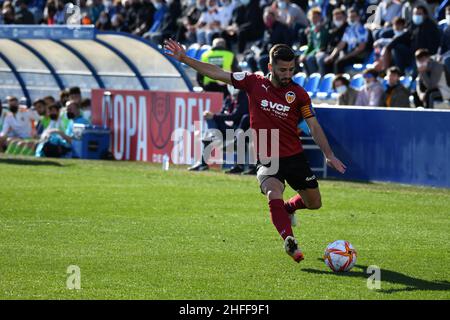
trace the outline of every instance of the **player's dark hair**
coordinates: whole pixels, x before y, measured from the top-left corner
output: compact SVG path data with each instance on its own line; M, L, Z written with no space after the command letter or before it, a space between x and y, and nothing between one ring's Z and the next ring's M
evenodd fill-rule
M283 44L276 44L271 48L269 53L270 61L271 64L277 63L280 60L284 61L289 62L295 59L296 57L295 53L292 49L292 48L287 45Z
M428 49L424 48L423 48L416 50L415 54L415 58L418 60L422 59L423 58L427 58L431 56L431 55Z

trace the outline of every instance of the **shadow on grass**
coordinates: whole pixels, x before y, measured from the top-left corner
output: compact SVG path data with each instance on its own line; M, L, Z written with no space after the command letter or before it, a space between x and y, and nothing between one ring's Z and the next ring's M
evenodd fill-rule
M55 166L62 167L66 165L64 165L60 163L55 161L31 159L15 158L0 158L0 164L22 165L46 166Z
M398 292L419 291L450 291L450 282L446 281L430 281L412 277L395 271L385 269L381 269L381 289L375 291L390 294ZM367 266L359 265L355 265L351 271L338 273L308 268L301 271L314 274L327 275L337 277L357 277L365 279L368 279L371 274L366 273ZM386 282L398 285L404 285L404 288L394 289L382 289L384 283ZM355 269L361 269L356 271Z

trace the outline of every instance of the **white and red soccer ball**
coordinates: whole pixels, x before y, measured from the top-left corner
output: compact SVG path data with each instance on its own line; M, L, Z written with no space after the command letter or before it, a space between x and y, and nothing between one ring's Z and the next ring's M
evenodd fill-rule
M331 243L326 247L324 255L324 262L329 268L335 272L343 272L348 271L355 265L357 258L357 253L355 248L347 241L342 240L338 240Z

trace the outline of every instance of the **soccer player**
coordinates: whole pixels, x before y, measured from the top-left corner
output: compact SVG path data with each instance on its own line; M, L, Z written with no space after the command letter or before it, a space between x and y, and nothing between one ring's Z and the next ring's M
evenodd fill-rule
M310 98L304 89L291 80L294 72L296 57L294 51L288 46L279 44L271 47L268 67L269 73L265 76L242 72L233 73L225 71L214 65L202 62L187 56L182 46L171 39L165 41L164 46L166 54L190 66L203 75L232 85L247 92L249 103L250 125L256 132L258 142L260 133L268 132L267 141L271 141L271 130L278 129L279 139L278 161L280 169L275 173L269 170L269 164L261 159L271 155L257 152L259 162L257 176L261 190L267 196L272 222L283 239L286 252L297 262L302 261L304 257L293 234L292 227L295 223L294 214L297 209L319 209L321 205L321 197L316 177L312 172L303 151L302 145L297 132L297 126L302 117L307 122L314 140L318 144L325 156L328 165L341 173L345 172L346 166L333 154L326 137L312 110ZM285 181L298 193L286 202L282 201L285 187Z

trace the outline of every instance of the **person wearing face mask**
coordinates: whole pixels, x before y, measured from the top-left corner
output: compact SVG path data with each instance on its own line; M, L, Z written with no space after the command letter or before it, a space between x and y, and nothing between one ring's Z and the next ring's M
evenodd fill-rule
M415 56L418 74L415 98L415 103L417 107L421 106L427 108L433 108L435 101L450 100L450 72L448 72L443 64L431 59L431 53L426 49L420 49L415 52Z
M434 20L433 15L433 11L427 2L428 1L422 0L407 0L403 2L401 16L403 18L406 20L408 27L412 22L413 12L415 8L420 6L424 8L428 17L430 17L430 19Z
M378 78L378 72L374 69L366 69L363 73L364 81L365 79L365 84L362 89L358 94L357 98L354 105L361 106L383 106L384 102L384 90L382 84L378 81L377 76Z
M325 27L322 22L322 13L320 8L316 7L311 9L308 13L308 17L310 21L310 25L308 35L308 47L306 51L299 57L299 62L303 64L307 73L310 74L317 72L318 68L317 58L324 54L323 53L326 47L328 33Z
M74 124L90 125L90 122L83 117L81 111L81 105L73 100L69 100L66 105L68 122L67 127L63 124L56 127L47 129L36 149L35 155L39 157L44 156L60 157L66 154L70 151L74 133L73 130Z
M354 64L363 62L368 55L368 49L370 49L369 40L369 33L360 22L360 17L358 13L355 9L352 8L348 10L348 25L341 40L331 54L324 59L324 63L330 66L332 65L335 73L344 73L346 67Z
M350 86L350 82L345 76L341 74L337 74L334 79L333 82L333 89L338 93L338 97L336 103L336 105L352 106L355 105L356 99L358 95L358 91L353 88Z
M373 22L367 25L368 29L372 31L373 38L376 40L382 37L382 33L392 29L391 23L395 17L400 17L401 13L401 9L402 7L399 0L382 0L378 6L375 12L375 16Z
M176 36L177 41L184 43L192 43L196 42L196 26L201 15L206 9L206 0L189 0L183 9L180 17L177 21L178 26L178 30Z
M30 110L24 105L19 107L19 102L17 98L13 96L9 96L7 99L9 110L5 116L2 129L0 133L0 149L12 148L10 146L25 147L28 142L28 140L33 138L33 129L40 119L39 114L34 110Z
M412 22L404 33L396 37L382 50L381 55L383 59L388 59L391 55L393 64L399 67L403 73L407 67L415 67L414 62L414 53L417 49L424 48L428 49L431 54L436 54L439 46L440 38L440 33L437 24L428 17L426 8L422 6L418 6L413 10Z

